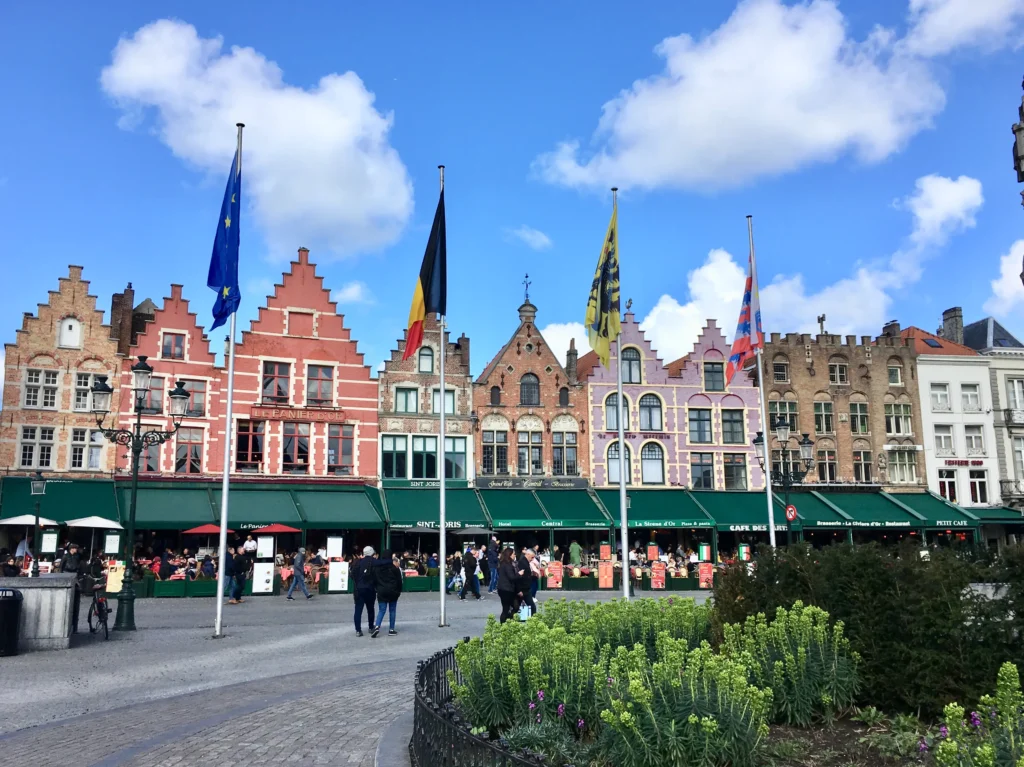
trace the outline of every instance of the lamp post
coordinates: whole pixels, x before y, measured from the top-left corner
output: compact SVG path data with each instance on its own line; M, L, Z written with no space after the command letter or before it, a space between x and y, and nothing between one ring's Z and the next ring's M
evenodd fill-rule
M30 482L31 494L35 499L34 512L35 510L34 543L36 550L32 559L31 577L35 578L39 578L39 556L41 549L40 512L41 499L45 492L46 481L40 471L36 471Z
M164 443L177 431L186 412L189 396L180 380L169 394L170 410L173 426L171 431L150 430L143 433L141 419L145 398L150 390L153 368L146 363L147 357L140 355L136 364L132 366L134 410L136 416L134 429L107 429L102 424L109 411L113 389L107 384L105 376L98 376L92 390L92 411L96 418L97 425L108 440L131 449L132 461L132 481L129 517L124 546L125 570L121 590L118 594L118 604L114 627L114 631L132 631L136 629L134 618L134 604L135 594L132 582L132 572L136 505L140 459L144 448Z
M1014 163L1014 168L1018 184L1024 183L1024 97L1022 97L1021 105L1018 108L1019 122L1015 123L1011 129L1014 135L1013 157ZM1024 269L1019 277L1024 283ZM1024 206L1024 192L1021 192L1022 202L1022 206ZM1024 82L1022 82L1022 89L1024 89Z
M780 471L772 469L765 472L773 485L779 485L783 488L785 505L789 506L791 488L796 484L801 483L814 464L813 453L814 442L810 440L808 434L804 433L798 443L801 460L797 463L787 462L783 451L780 462ZM787 419L773 419L772 424L781 450L786 451L791 435L791 430ZM766 463L770 466L770 456L766 458L765 440L763 432L759 431L752 440L760 467L765 471ZM787 543L792 544L792 525L787 515Z

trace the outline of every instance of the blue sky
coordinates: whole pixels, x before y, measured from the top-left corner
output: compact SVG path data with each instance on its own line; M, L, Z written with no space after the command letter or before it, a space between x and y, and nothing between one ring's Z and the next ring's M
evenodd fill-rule
M473 5L446 3L350 4L308 2L282 15L199 2L162 4L160 16L143 4L7 4L0 12L0 79L9 117L0 123L0 234L5 272L0 287L0 324L5 342L71 263L82 264L103 309L127 281L158 302L179 281L206 327L213 298L204 279L238 120L246 122L242 233L242 328L300 245L307 246L374 370L402 333L437 194L437 164L446 164L450 330L471 336L477 372L514 330L526 271L549 343L563 348L579 326L611 204L608 186L619 185L623 293L667 360L688 352L704 319L712 316L732 333L746 264L746 213L754 216L765 331L812 331L821 312L829 332L876 333L888 318L934 330L945 307L962 304L967 321L992 313L1024 336L1024 288L1020 283L1024 220L1009 154L1020 91L1023 0L913 0L902 2L662 3L625 15L621 4L597 0L588 4Z

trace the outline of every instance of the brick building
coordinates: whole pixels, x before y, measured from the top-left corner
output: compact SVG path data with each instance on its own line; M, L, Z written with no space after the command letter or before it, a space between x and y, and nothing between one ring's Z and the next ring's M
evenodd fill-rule
M561 478L560 484L575 484L574 479L589 477L589 452L584 446L587 438L586 391L576 376L577 353L573 347L569 351L566 369L560 363L558 354L548 346L535 324L537 309L528 299L518 310L520 323L510 339L484 369L473 385L473 407L479 420L476 460L477 487L512 486L522 483L505 478L534 479L538 485L552 484L547 478Z
M769 442L774 469L788 468L799 459L798 440L804 432L814 441L815 465L805 479L805 483L854 483L906 489L923 487L927 480L923 460L921 408L913 340L901 338L899 323L889 323L878 338L852 336L793 334L772 333L764 353L768 422L778 417L788 418L792 433L789 444L780 446L773 433Z
M0 426L0 465L8 473L26 473L39 469L47 474L66 473L86 478L109 475L114 467L115 449L105 441L91 413L90 389L98 375L115 382L132 336L133 326L141 322L140 311L133 311L134 292L130 283L124 292L113 295L110 324L103 323L104 312L97 308L97 299L88 292L89 282L82 279L82 266L69 266L69 276L60 279L58 287L34 315L26 312L14 343L5 344L5 378ZM117 407L118 400L115 392L111 407Z
M425 320L423 346L410 359L402 361L406 340L401 340L379 375L380 478L385 486L435 486L439 478L438 455L439 418L442 399L440 380L440 351L442 347L439 322L434 314ZM473 390L470 369L470 341L464 334L452 344L446 331L444 402L446 418L446 478L464 485L474 477Z

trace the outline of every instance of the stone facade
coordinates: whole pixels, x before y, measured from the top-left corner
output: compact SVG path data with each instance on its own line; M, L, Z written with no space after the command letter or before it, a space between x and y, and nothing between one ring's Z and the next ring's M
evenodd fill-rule
M575 354L571 349L568 361L569 373L560 363L558 354L548 346L535 324L537 308L527 300L519 309L519 325L509 340L485 368L473 385L473 408L477 416L476 464L477 486L482 487L503 477L589 477L589 450L585 448L587 437L586 392L575 376Z
M407 360L402 360L406 341L402 339L379 375L378 386L379 397L380 473L383 484L423 486L436 484L440 477L437 456L441 400L440 391L440 323L434 314L425 320L423 346ZM473 418L473 389L470 368L470 341L464 334L453 344L445 331L445 359L446 451L446 479L465 482L472 480L475 472Z
M5 344L5 377L0 435L0 467L12 473L27 473L38 469L47 474L66 473L84 477L108 476L113 469L116 451L102 436L91 413L90 389L97 376L107 376L110 381L116 381L132 332L134 293L130 284L124 293L115 294L112 303L112 325L103 324L104 312L97 308L97 299L88 292L89 282L82 279L82 266L69 266L69 276L59 280L58 290L50 292L46 304L39 304L35 315L26 312L14 343ZM116 391L111 406L114 413L119 405Z
M804 483L875 484L897 489L921 488L927 482L923 457L921 407L917 376L917 356L912 340L901 338L899 325L891 322L879 338L833 335L771 334L764 356L768 420L780 415L789 418L792 432L786 456L773 433L769 441L773 467L787 467L798 458L798 441L805 432L814 441L815 465L804 479Z

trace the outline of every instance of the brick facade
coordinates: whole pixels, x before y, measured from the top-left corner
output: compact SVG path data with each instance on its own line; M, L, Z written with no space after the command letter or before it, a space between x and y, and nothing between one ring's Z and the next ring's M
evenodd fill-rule
M97 299L88 292L89 282L82 279L82 266L70 266L68 277L60 278L57 291L50 291L46 304L39 304L35 315L26 312L14 343L5 344L5 378L0 429L0 467L11 473L26 473L39 469L46 474L65 473L83 477L107 476L114 468L115 448L105 442L94 421L89 390L98 374L115 381L121 365L121 357L131 338L133 293L131 286L113 299L112 325L103 324L104 312L97 308ZM112 400L112 409L119 405L116 392Z
M380 408L379 415L381 480L384 484L408 482L418 484L436 483L440 476L437 463L440 397L440 325L435 314L425 319L423 347L408 360L402 361L406 341L402 339L379 375L378 387ZM446 434L450 437L446 447L447 479L471 481L474 475L473 390L470 368L470 341L464 334L453 343L445 332L445 391L454 398L446 411Z
M568 374L535 325L537 308L528 301L518 308L520 322L514 334L473 384L473 403L477 418L476 463L477 487L494 477L589 476L589 450L585 447L587 438L587 415L586 388L576 380L575 350L570 350ZM519 462L520 451L526 460Z
M803 481L808 482L875 484L900 489L924 487L926 476L922 447L921 405L917 377L916 353L912 340L900 338L898 324L877 338L833 335L771 334L764 356L769 423L775 414L786 413L795 426L788 449L797 451L797 440L806 432L813 441L816 464ZM773 434L770 443L774 465L779 465L781 448Z

